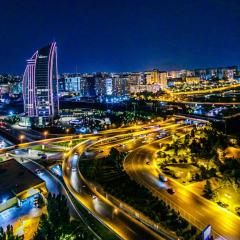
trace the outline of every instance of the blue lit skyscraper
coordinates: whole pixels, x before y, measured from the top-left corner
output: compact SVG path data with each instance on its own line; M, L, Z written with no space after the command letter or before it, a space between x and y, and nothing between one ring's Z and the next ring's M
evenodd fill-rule
M46 118L52 118L58 115L59 106L58 91L58 79L57 56L57 50L56 41L36 51L30 60L27 60L27 65L23 77L23 90L24 110L25 116L29 117Z

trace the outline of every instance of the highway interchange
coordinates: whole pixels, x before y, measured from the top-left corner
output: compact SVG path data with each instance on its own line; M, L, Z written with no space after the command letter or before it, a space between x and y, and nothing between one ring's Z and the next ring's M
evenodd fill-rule
M138 125L126 128L107 130L100 133L83 136L70 136L43 140L27 143L20 144L9 148L4 151L11 151L16 148L27 148L31 146L42 144L50 144L54 142L83 138L84 140L73 148L66 154L62 165L64 181L68 189L76 200L92 215L113 232L121 239L177 239L175 234L156 225L140 213L129 208L127 205L116 199L112 198L100 189L84 178L84 173L81 173L78 167L81 162L79 162L80 156L85 152L93 153L95 158L100 158L108 154L111 147L116 147L120 151L128 151L129 153L124 161L124 168L131 178L147 187L156 196L165 201L172 207L181 213L187 220L198 228L203 229L206 225L211 224L214 230L215 236L221 236L222 239L228 239L235 240L240 239L240 218L224 209L196 194L172 179L169 180L169 186L176 190L176 193L172 195L166 191L166 186L161 185L158 180L159 170L156 165L155 156L157 150L160 144L170 142L172 138L172 133L178 133L184 135L192 129L192 125L186 125L180 117L177 123L175 119L169 119L163 122L149 123L145 125ZM156 135L163 131L169 134L163 135L161 139L156 139ZM150 165L145 163L149 161Z

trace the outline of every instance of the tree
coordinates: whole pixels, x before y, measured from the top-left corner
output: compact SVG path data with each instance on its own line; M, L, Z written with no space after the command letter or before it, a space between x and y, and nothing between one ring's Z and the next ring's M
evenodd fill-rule
M215 195L213 190L212 189L212 188L211 184L209 180L207 180L203 190L204 196L208 199L212 199L214 196Z
M125 155L125 153L123 153L119 152L116 148L111 148L110 152L107 158L106 157L107 162L112 163L110 164L115 163L115 166L118 168L122 168L122 162Z
M55 195L49 194L48 199L48 204L47 206L48 214L43 214L41 217L38 229L34 236L33 240L54 240L65 239L72 240L79 239L90 240L94 239L93 235L82 221L74 220L70 221L69 210L67 204L67 199L62 195ZM1 240L19 240L17 239L0 239ZM1 228L0 230L0 237L1 235Z
M65 230L66 228L70 223L70 218L69 209L67 205L67 199L62 195L55 195L49 194L48 199L48 206L47 204L48 215L43 214L41 217L38 230L34 236L34 240L54 239L58 239Z
M41 240L51 238L51 233L54 232L52 228L53 227L51 223L50 223L46 214L43 214L40 219L40 220L39 224L38 229L34 237L34 240Z
M64 195L53 195L49 194L48 201L47 209L49 214L49 218L50 222L54 225L55 228L65 224L68 224L70 220L69 208L68 208L67 204L67 200Z
M23 238L23 236L19 237L20 236L14 236L13 231L13 227L12 225L8 225L6 229L6 231L4 231L4 230L1 226L0 229L0 240L22 240Z

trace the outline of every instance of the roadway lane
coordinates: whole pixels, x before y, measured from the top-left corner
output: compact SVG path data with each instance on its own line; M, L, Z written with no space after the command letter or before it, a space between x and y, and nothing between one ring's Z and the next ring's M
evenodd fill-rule
M124 167L127 173L138 182L142 184L160 198L167 202L176 209L182 213L183 217L187 218L190 222L198 227L204 228L206 225L211 224L215 232L226 239L233 240L240 240L240 233L239 229L240 225L240 218L228 211L189 190L183 185L172 179L169 179L168 187L158 181L158 176L160 172L154 160L156 152L159 148L159 144L162 140L158 141L153 143L139 148L129 154L125 160ZM166 190L169 186L176 190L175 194L171 195ZM168 137L165 141L170 141L172 137ZM147 159L150 160L150 165L146 164Z
M67 194L65 189L58 179L52 176L45 168L40 166L33 161L26 159L25 159L23 163L20 160L19 162L28 169L34 173L35 173L36 169L41 169L41 173L38 175L41 179L45 181L47 189L49 192L56 195L61 194L66 196L68 203L70 214L73 217L77 217L77 214Z
M75 198L78 200L87 208L93 210L93 215L102 221L110 228L125 239L162 239L161 237L141 223L120 210L116 211L115 207L106 199L102 199L101 196L93 197L93 192L88 192L86 186L82 186L78 184L74 186L78 181L74 180L74 173L73 176L68 176L70 177L72 186L70 187L71 193L73 190ZM30 161L25 161L24 163L27 167L33 171L38 168L41 168L43 173L41 177L46 181L48 190L51 192L56 194L61 193L65 194L65 189L61 185L56 178L50 179L52 178L51 174L43 168ZM104 138L106 135L110 137L113 133L117 135L122 135L122 134L138 132L144 127L149 125L138 125L123 129L117 129L111 130L101 133L94 135L90 134L88 137L95 141L100 138ZM52 139L46 139L38 141L27 143L19 144L10 148L4 151L10 151L16 148L25 148L31 146L42 144L46 144L58 141L75 139L82 138L80 134L79 136L70 136ZM76 171L73 166L72 170L67 169L66 173ZM168 122L173 120L168 120L164 122L160 122L158 123L164 125ZM78 174L76 179L82 179ZM90 203L90 208L89 208L87 203ZM68 182L68 179L65 181Z
M88 148L91 148L97 146L97 151L100 149L106 149L108 145L113 146L118 145L120 141L116 137L116 141L114 138L110 137L108 141L104 140L104 142L100 140L96 142L92 141L87 141L82 143L74 148L70 156L64 161L63 168L63 174L66 184L72 193L75 197L81 203L89 210L99 219L103 222L124 239L162 239L161 237L145 226L145 225L131 217L117 207L117 214L116 212L116 207L111 202L96 191L93 191L94 185L88 183L81 174L78 170L77 164L79 156L73 153L77 152L82 153ZM138 132L131 133L132 136L137 137L137 135L152 134L156 134L160 131L168 129L169 130L183 131L190 128L190 126L186 126L170 122L165 126L160 129L158 127L152 128ZM122 143L125 142L127 147L121 150L123 151L129 150L138 146L142 144L142 140L141 138L134 141L122 139ZM123 134L116 136L119 138L119 136L123 136ZM124 134L128 136L130 134ZM106 151L103 152L106 154Z
M93 192L89 187L88 183L86 183L83 177L79 172L77 168L78 161L76 161L77 155L70 155L64 164L63 171L64 180L72 193L78 201L82 204L98 219L111 229L122 238L129 240L164 239L158 235L143 224L131 217L121 210L116 208L109 200L103 197L99 194L97 192ZM82 146L78 147L77 151L80 152L84 151L87 146L90 142L86 143L83 143Z

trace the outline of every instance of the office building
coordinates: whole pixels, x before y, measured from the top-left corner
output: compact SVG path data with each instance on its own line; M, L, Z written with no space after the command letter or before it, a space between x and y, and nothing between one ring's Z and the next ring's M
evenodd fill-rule
M24 110L25 116L30 117L28 118L42 119L43 122L58 115L59 106L58 91L58 78L57 55L57 49L56 42L54 42L36 51L33 55L31 59L27 60L27 65L23 77L22 89L23 89Z

